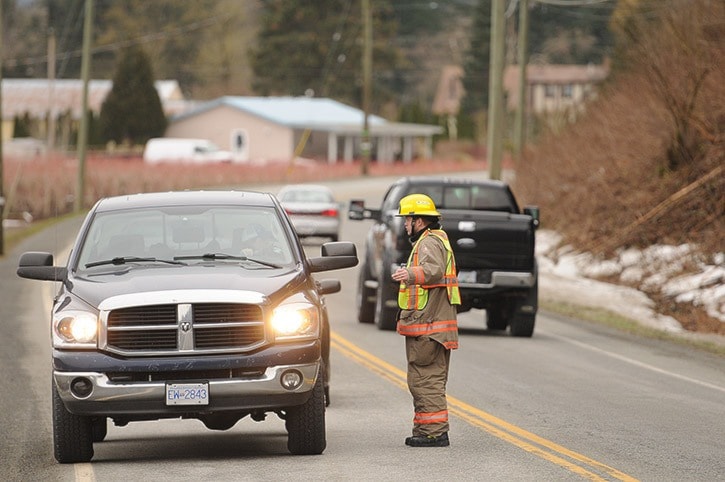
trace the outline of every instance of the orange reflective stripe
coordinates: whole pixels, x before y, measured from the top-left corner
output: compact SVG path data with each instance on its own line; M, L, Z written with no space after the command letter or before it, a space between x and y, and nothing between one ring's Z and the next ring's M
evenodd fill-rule
M435 333L439 333L457 330L457 320L447 320L445 321L436 321L429 323L425 323L409 325L404 325L398 322L397 331L398 333L405 336L426 336Z
M410 269L413 273L414 277L413 283L416 284L422 285L424 281L424 272L423 267L419 266L414 266Z
M448 422L448 413L447 409L442 411L429 413L419 412L421 413L415 413L413 421L416 424L423 424L444 423Z

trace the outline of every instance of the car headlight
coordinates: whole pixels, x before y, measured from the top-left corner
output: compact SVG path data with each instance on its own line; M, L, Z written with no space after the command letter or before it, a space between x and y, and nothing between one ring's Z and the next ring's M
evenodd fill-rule
M281 305L274 309L271 318L271 325L278 341L290 340L313 339L319 337L319 312L316 306L310 303L304 302L295 302Z
M53 314L53 338L54 346L66 348L95 348L97 343L97 338L99 322L98 317L95 313L84 311L67 310Z

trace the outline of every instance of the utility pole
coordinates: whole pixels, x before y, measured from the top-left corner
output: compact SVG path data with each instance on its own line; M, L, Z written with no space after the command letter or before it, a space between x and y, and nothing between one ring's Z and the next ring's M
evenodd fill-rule
M503 136L503 80L504 46L505 37L504 33L505 13L504 0L492 0L491 9L491 44L490 67L488 119L488 131L487 154L489 166L489 179L501 180L501 164Z
M361 138L361 153L362 157L361 168L361 174L367 176L369 169L369 165L371 157L371 143L369 129L369 123L372 70L372 18L370 0L362 0L362 13L364 28L363 51L362 68L363 66L363 109L364 113L363 130Z
M518 43L518 63L519 67L518 84L518 102L515 119L514 146L514 154L517 161L521 161L526 140L526 118L528 101L527 96L528 89L526 72L528 61L528 25L529 21L528 14L528 0L519 0L519 20Z
M2 99L2 70L3 48L3 34L2 25L3 21L2 8L2 1L0 0L0 256L5 254L4 225L5 211L4 183L2 142L4 137L3 132Z
M56 128L55 117L55 86L56 54L56 38L54 30L51 28L49 32L48 45L48 61L47 70L49 86L49 100L48 104L49 106L47 126L47 150L50 154L55 148L55 132Z
M88 140L89 121L88 116L88 89L90 65L90 51L92 20L93 0L85 0L84 27L83 36L81 74L83 85L83 91L80 129L78 139L78 152L79 162L77 176L77 187L74 207L76 212L80 212L83 206L85 187L85 174L86 152Z

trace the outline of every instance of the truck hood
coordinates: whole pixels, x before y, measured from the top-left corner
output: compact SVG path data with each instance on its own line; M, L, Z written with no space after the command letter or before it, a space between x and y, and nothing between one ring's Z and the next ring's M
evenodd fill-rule
M272 302L293 292L304 279L304 272L300 269L245 269L235 265L215 265L211 266L157 267L142 267L126 266L121 269L110 270L103 273L80 276L69 277L66 287L69 292L96 308L104 300L110 297L123 294L146 293L154 291L189 290L238 290L255 292L267 297Z

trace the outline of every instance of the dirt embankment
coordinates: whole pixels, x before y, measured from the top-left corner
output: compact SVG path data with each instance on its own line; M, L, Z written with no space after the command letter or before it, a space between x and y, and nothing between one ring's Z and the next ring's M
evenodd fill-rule
M578 249L606 257L629 247L642 248L656 244L692 245L699 255L682 272L696 268L696 263L721 264L725 234L725 30L725 4L696 0L677 4L687 11L681 12L674 7L659 10L660 17L647 19L647 24L628 31L643 34L620 62L625 68L615 71L596 102L590 103L575 123L541 137L517 165L516 189L524 200L542 207L544 225L564 235L566 243ZM678 303L660 293L651 292L663 312L679 319L691 330L725 333L725 324L711 318L693 305ZM615 276L608 281L623 282Z

